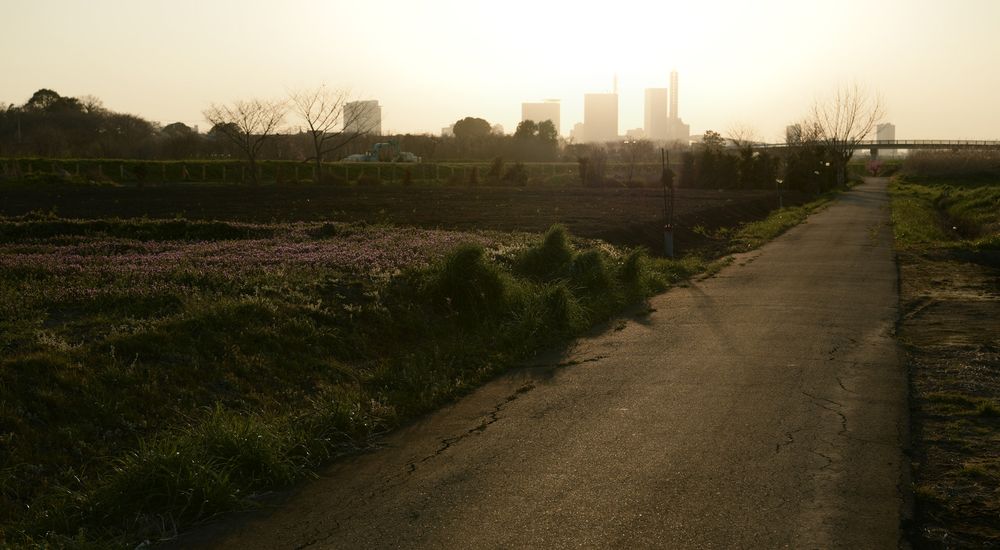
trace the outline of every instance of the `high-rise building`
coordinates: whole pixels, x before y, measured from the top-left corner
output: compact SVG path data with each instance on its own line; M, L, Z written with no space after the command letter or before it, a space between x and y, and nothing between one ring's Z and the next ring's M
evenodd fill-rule
M559 100L550 100L552 99L541 102L528 102L522 103L522 116L521 121L531 120L538 123L548 120L552 121L558 134L561 135L560 116L560 105Z
M584 96L584 115L585 137L586 141L599 143L618 140L619 135L618 130L619 120L618 105L618 93L591 93Z
M688 143L690 139L690 126L684 123L679 116L678 103L678 74L676 70L670 72L669 117L667 123L667 140L680 142L684 144Z
M889 141L895 141L895 125L890 123L881 123L876 126L876 131L875 140L880 142ZM897 150L887 149L880 151L876 151L878 156L884 156L893 157L901 153Z
M666 88L649 88L645 90L644 131L647 138L653 140L668 140L668 104L669 90Z
M343 127L345 133L355 133L381 135L381 108L377 100L365 100L361 101L348 102L344 105L343 116L344 116Z
M877 125L876 130L876 141L895 141L895 125L890 123L882 123Z

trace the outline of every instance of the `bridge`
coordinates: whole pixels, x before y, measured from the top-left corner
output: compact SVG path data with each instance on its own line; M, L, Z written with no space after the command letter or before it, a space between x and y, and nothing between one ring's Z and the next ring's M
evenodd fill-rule
M856 150L868 149L872 158L877 158L879 151L884 149L889 150L915 150L919 149L938 150L975 150L1000 149L1000 140L864 140L850 146ZM803 144L776 143L778 144L759 144L754 146L755 149L778 149L799 147Z

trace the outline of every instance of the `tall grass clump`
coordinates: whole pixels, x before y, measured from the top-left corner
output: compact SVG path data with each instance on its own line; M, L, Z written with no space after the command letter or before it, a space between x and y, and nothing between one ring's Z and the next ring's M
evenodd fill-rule
M446 257L439 270L432 275L428 284L429 291L436 299L439 308L466 316L495 316L501 313L506 304L508 280L497 265L486 258L485 250L479 245L462 245Z
M548 281L567 276L567 270L575 255L569 234L565 227L557 224L552 226L545 234L541 244L525 250L517 262L517 270L519 274L534 280L543 281Z

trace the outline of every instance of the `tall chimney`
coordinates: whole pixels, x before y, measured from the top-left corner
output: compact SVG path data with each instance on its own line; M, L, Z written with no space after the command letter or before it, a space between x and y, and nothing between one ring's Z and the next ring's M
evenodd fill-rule
M669 118L674 119L679 118L678 107L678 74L676 70L670 72L670 91Z

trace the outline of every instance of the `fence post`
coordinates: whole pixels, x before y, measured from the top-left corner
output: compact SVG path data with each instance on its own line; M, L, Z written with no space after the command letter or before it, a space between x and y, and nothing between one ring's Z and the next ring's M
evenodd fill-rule
M75 175L78 176L80 175L80 170L79 163L76 163L75 166Z

